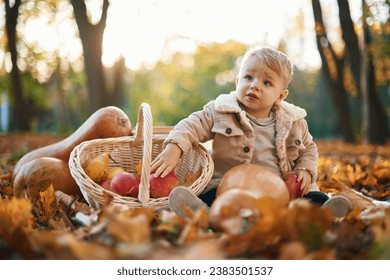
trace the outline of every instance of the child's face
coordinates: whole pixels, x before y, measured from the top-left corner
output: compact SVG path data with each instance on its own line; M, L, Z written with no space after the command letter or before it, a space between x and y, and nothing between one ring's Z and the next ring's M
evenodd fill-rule
M242 70L239 77L237 77L236 83L238 99L248 113L254 117L259 118L264 118L268 117L273 106L278 104L287 96L288 91L285 87L285 82L280 74L276 73L264 64L260 62L256 56L253 55L246 60L242 67Z

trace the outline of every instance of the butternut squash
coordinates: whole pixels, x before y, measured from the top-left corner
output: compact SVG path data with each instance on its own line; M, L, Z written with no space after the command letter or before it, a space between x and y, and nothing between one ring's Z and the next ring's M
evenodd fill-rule
M59 190L70 195L81 195L80 189L71 175L68 165L68 162L56 158L48 157L39 157L41 158L34 159L24 164L19 170L14 179L13 186L14 195L17 197L24 197L32 199L39 195L39 191L44 191L52 183L54 190Z
M15 177L23 165L35 159L43 157L53 157L68 162L70 154L74 148L76 146L82 142L85 141L98 138L104 138L126 136L132 134L132 125L127 115L120 109L114 106L108 106L100 109L94 113L72 134L66 138L58 142L33 150L23 156L16 164L13 171L13 179Z

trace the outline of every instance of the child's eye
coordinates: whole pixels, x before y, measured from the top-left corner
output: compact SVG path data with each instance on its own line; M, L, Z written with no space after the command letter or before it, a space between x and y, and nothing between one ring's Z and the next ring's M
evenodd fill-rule
M267 81L264 81L264 85L268 87L272 85L271 82Z
M253 79L251 75L245 75L244 78L246 80L252 80Z

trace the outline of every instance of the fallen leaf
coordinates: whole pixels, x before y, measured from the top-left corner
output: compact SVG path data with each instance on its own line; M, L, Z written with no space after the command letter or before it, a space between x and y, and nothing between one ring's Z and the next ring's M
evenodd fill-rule
M31 232L33 228L33 220L34 218L31 212L32 206L29 200L24 198L18 199L14 197L9 200L1 199L0 197L0 215L1 219L0 226L0 235L7 235L11 236L15 230L20 230L27 233Z

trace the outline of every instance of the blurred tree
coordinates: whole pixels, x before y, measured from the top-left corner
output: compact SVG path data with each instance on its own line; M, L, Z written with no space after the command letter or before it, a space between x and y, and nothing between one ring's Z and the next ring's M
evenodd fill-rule
M23 113L19 113L16 107L20 106L21 102L16 102L13 94L11 80L1 86L10 97L11 101L9 127L11 129L19 129L17 121L22 117L26 117L28 124L28 130L67 132L74 130L88 115L84 110L80 112L85 106L85 86L84 76L80 70L82 65L81 59L76 57L69 59L68 55L70 44L77 51L77 45L79 39L71 5L68 0L22 0L18 10L16 37L17 65L21 86L24 105ZM2 48L8 47L8 35L0 41ZM4 66L8 66L8 60L6 55ZM40 32L40 36L35 33L33 27ZM12 73L6 75L12 77ZM13 5L13 1L8 1ZM6 9L6 4L2 8ZM12 70L17 69L12 66Z
M113 90L109 90L104 68L102 61L102 48L103 34L105 29L109 2L108 0L103 0L100 20L95 24L91 23L87 12L87 8L84 0L71 0L76 21L79 31L80 38L83 46L83 50L88 89L88 93L90 109L91 112L108 105L112 105L121 106L123 102L123 82L124 62L121 58L114 67L115 69L114 86Z
M385 143L390 135L386 113L380 99L374 77L374 62L370 53L366 52L362 55L357 34L351 16L349 5L347 0L337 0L339 9L339 16L342 35L345 47L337 53L328 39L325 25L323 19L321 5L319 0L312 0L312 4L315 22L315 28L318 48L322 62L322 71L325 79L329 87L329 91L343 132L344 138L347 142L354 142L356 139L352 128L351 113L348 98L348 91L346 87L346 78L351 72L353 83L363 107L362 114L363 123L362 132L364 133L363 138L369 143L381 144ZM370 32L366 26L365 28L365 35ZM366 36L365 44L369 43ZM368 64L363 64L366 60ZM365 22L365 16L362 21Z
M325 80L329 87L329 91L341 128L345 141L350 142L354 142L355 140L348 102L348 94L344 85L344 78L346 58L344 54L337 54L333 47L330 43L327 34L323 18L321 5L319 0L312 0L312 4L314 16L316 37L317 45L322 63L322 72Z
M15 119L13 127L10 128L19 130L26 131L30 129L30 106L31 106L24 96L22 86L21 77L17 62L18 61L17 42L17 35L16 28L18 20L19 8L21 4L21 0L9 1L11 0L5 0L6 30L8 42L7 46L10 53L11 59L12 68L10 74L11 83L10 84L10 90L12 93L12 104L15 109L15 113L14 115Z
M289 94L285 100L303 108L307 111L307 120L310 131L314 138L336 138L343 137L340 128L337 124L337 117L331 113L334 110L329 95L326 90L323 77L321 74L320 69L316 70L306 70L294 69L294 76L289 88Z
M362 129L363 133L363 140L365 143L380 144L385 144L390 134L386 113L380 99L380 95L378 91L378 86L376 76L376 69L374 56L379 54L379 61L384 61L386 64L386 59L389 60L388 54L385 50L384 56L380 56L382 47L389 49L388 38L384 43L378 42L374 42L373 35L375 31L371 31L368 25L367 21L369 17L369 10L364 0L362 0L363 15L362 20L363 24L362 29L363 36L361 54L362 60L360 64L361 70L360 76L356 76L356 84L360 88L362 97L363 115ZM390 23L388 17L386 24ZM388 0L386 5L390 6Z

